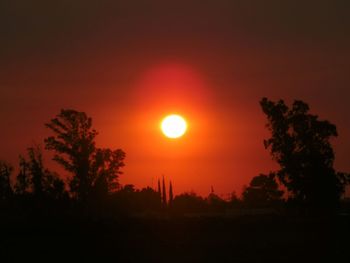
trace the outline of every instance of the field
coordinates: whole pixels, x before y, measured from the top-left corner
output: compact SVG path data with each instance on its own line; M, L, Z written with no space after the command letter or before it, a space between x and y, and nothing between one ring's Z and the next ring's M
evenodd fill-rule
M331 219L309 218L295 218L276 216L243 216L235 218L208 217L190 218L181 217L163 218L122 218L110 220L63 219L55 220L44 218L29 221L22 219L2 221L1 248L1 262L36 261L55 262L81 262L94 260L98 262L235 262L317 262L321 260L328 262L344 262L349 246L350 220L346 216Z

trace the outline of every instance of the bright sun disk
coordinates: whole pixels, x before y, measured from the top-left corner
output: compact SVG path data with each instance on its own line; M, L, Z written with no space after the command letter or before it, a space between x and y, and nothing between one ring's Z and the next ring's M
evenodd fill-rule
M162 120L161 125L161 129L164 135L169 138L178 138L182 136L186 132L187 128L187 124L185 120L182 116L175 114L171 114L173 115L169 115Z

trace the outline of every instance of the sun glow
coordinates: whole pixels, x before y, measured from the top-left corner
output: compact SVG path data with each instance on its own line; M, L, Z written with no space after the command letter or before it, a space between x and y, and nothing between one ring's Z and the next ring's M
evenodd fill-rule
M166 137L171 138L173 139L178 138L184 135L187 129L187 123L185 119L181 116L176 114L171 114L173 115L169 115L162 120L161 125L161 129L163 133Z

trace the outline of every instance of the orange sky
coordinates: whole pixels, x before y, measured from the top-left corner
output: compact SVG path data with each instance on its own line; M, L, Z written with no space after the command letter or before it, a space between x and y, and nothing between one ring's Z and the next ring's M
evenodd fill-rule
M228 195L233 191L240 192L243 185L248 183L250 178L242 175L247 173L252 175L257 174L271 165L267 153L263 151L262 136L256 140L252 138L246 138L245 131L253 126L254 119L245 119L241 117L237 107L237 113L229 114L218 111L215 100L215 96L206 78L193 68L187 65L176 63L162 63L154 66L141 74L132 87L130 102L130 111L124 112L122 128L117 120L112 124L113 114L103 117L110 124L100 130L103 130L98 141L105 146L122 147L127 153L125 176L120 177L122 183L132 183L139 187L147 185L156 187L157 179L163 175L176 186L175 192L192 191L205 195L210 192L211 186L219 193ZM182 114L187 120L189 125L187 133L181 138L174 140L166 138L161 132L159 125L163 117L172 113ZM249 152L258 150L262 153L261 157L254 161L254 167L251 164L252 159L247 159ZM259 125L263 127L263 121ZM262 164L259 168L258 163Z
M203 1L191 0L171 2L158 0L142 1L97 1L83 0L57 2L13 0L4 3L0 9L2 40L0 44L0 137L1 141L0 158L16 164L20 155L35 141L41 143L50 132L43 126L63 108L71 108L85 112L93 118L95 128L99 131L97 142L100 147L121 148L127 153L124 173L120 178L121 184L132 183L138 187L153 186L161 175L173 181L175 193L192 190L206 196L213 186L215 192L225 195L233 191L239 193L252 177L276 168L262 142L269 134L265 127L266 119L259 106L259 101L263 96L275 100L282 98L289 104L296 98L309 103L312 112L337 125L339 136L334 142L336 154L336 168L342 171L350 171L350 120L348 116L350 91L350 45L348 1L336 0L330 2L322 1L246 1ZM177 112L189 121L188 133L181 139L171 140L164 138L158 124L166 114ZM56 168L46 155L46 160L50 167Z

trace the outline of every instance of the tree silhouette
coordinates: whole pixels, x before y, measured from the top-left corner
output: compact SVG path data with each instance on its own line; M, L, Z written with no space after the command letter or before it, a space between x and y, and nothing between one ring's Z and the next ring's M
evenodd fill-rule
M12 194L13 193L10 182L10 178L13 170L13 167L9 164L3 161L0 161L0 200L5 200L9 198Z
M16 194L21 195L27 194L31 194L39 198L50 197L54 199L60 199L66 196L65 185L62 179L59 178L58 175L50 171L44 167L43 160L42 152L39 146L35 146L27 148L28 157L27 161L24 156L20 156L20 171L16 179L15 190Z
M259 176L255 176L251 181L248 187L246 187L242 194L243 200L246 204L253 206L264 206L273 204L275 202L280 200L284 192L278 189L278 185L275 179L275 175L272 173L268 175L260 174Z
M139 202L139 206L142 211L159 211L159 210L161 207L159 202L159 198L158 193L151 188L150 187L146 187L146 188L141 189L141 191L137 192L137 194Z
M118 178L121 173L120 168L124 166L123 159L124 161L125 154L122 150L118 149L119 150L102 149L98 148L95 152L93 161L91 165L91 171L93 182L94 189L95 193L100 197L114 191L119 187Z
M162 202L164 209L167 205L167 200L166 193L166 189L164 177L163 175L162 182Z
M19 173L16 178L16 183L14 187L16 195L23 195L27 193L29 189L30 183L29 173L26 160L25 159L23 156L20 156L19 159Z
M214 188L215 187L211 186L211 191L207 198L206 197L206 201L208 205L209 210L210 210L213 212L217 212L222 211L224 210L226 205L226 201L222 199L219 195L215 194Z
M176 212L181 213L185 213L192 212L190 213L197 212L202 212L206 210L207 208L207 204L203 198L197 195L193 192L189 192L191 193L184 193L176 196L173 201L173 210Z
M111 195L111 200L113 201L113 205L116 207L115 211L125 213L132 213L153 212L161 210L161 205L159 195L160 194L150 187L143 188L142 190L135 189L134 185L129 184L122 187Z
M173 190L172 183L170 180L169 189L169 207L172 207L173 199Z
M158 190L157 190L159 197L160 205L162 202L161 187L160 179L158 179Z
M233 191L230 196L229 205L234 208L240 207L242 202L242 201L237 195L235 191Z
M48 171L45 171L43 164L42 153L39 147L37 146L36 148L32 147L28 148L29 162L28 160L27 165L31 174L31 180L33 191L34 194L39 196L43 194L43 182L45 175L45 173L48 173Z
M336 204L344 190L345 185L347 181L345 173L336 173L333 167L334 159L334 153L330 143L330 139L337 136L336 126L325 120L319 120L317 115L313 115L309 113L309 106L302 101L295 100L291 108L285 104L283 100L276 102L263 98L260 103L263 111L266 114L268 121L267 127L271 133L271 138L264 141L265 147L270 150L273 159L277 161L281 168L276 173L282 184L287 188L294 199L303 204L315 208L331 208Z
M86 200L92 183L91 176L89 172L95 149L95 144L94 140L97 134L97 133L92 127L92 119L88 117L85 113L72 110L61 110L60 114L45 125L52 130L56 135L45 139L46 148L55 151L54 160L63 166L67 171L72 172L74 176L70 184L72 192L76 193L78 198L82 200Z
M92 127L92 119L84 113L69 109L70 110L63 110L45 126L50 129L56 134L45 139L46 148L55 151L54 160L64 167L68 171L74 174L70 184L70 188L79 201L85 201L94 194L105 194L116 189L118 181L118 177L121 173L120 168L124 166L123 161L125 157L125 153L121 150L100 149L95 146L95 139L97 132Z

